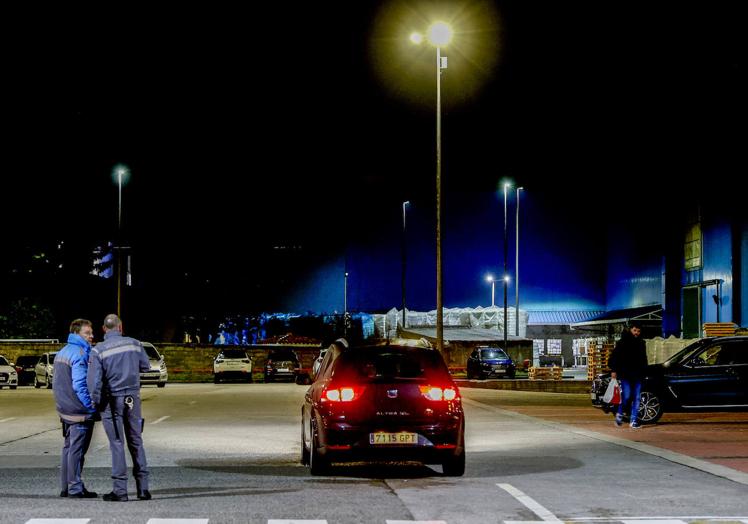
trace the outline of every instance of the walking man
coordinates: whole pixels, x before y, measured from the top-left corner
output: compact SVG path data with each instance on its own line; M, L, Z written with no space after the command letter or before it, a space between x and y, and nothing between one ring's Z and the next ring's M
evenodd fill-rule
M621 399L615 419L615 425L622 426L624 408L631 403L630 416L630 427L638 430L641 426L637 419L641 395L642 381L645 376L648 363L646 351L646 343L641 337L641 324L632 321L628 329L624 330L611 355L609 363L611 371L611 378L618 379L621 385Z
M127 501L127 467L124 448L126 443L131 456L138 500L151 500L149 489L149 474L141 435L144 421L141 415L140 382L140 373L150 370L150 364L142 344L137 340L122 335L122 322L116 314L108 314L104 321L104 340L93 349L90 356L88 381L94 403L103 411L102 421L109 441L112 460L113 491L103 496L104 501Z
M85 319L76 319L70 325L67 344L54 356L53 389L56 406L62 425L64 443L61 454L61 486L60 497L77 498L96 498L97 494L86 489L81 478L85 455L90 444L95 420L98 416L90 395L87 384L87 374L89 354L93 337L92 323Z

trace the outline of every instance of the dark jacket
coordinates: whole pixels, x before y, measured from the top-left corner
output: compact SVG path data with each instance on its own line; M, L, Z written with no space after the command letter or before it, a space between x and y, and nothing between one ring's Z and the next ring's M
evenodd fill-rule
M150 363L142 345L138 340L123 336L117 331L109 331L104 335L104 340L96 345L91 351L89 359L88 385L93 402L100 407L107 397L125 396L139 394L140 382L140 373L150 371Z
M90 344L78 334L70 333L68 339L68 344L55 354L53 388L57 412L62 420L68 423L74 423L94 419L96 413L87 384L87 374Z
M645 341L640 337L634 337L629 330L625 330L622 335L621 339L617 342L609 361L609 366L612 371L617 373L617 378L632 381L640 381L645 377L648 364Z

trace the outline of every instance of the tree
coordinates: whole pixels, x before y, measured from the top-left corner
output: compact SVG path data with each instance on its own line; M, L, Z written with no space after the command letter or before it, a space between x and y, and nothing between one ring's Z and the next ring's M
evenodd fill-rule
M56 329L55 318L51 309L36 299L28 297L24 297L11 302L7 310L0 315L0 338L53 338Z

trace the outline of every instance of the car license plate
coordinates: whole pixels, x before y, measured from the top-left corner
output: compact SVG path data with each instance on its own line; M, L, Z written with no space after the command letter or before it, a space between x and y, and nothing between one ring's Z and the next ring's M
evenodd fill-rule
M494 366L493 371L496 373L504 373L507 371L503 368L498 367L500 366Z
M277 371L282 372L289 372L289 368L278 368Z
M592 400L596 400L597 396L596 393L592 392L591 394L590 392L590 396Z
M417 433L392 433L378 432L376 433L370 433L370 444L375 445L385 445L389 444L406 445L414 445L418 443Z
M5 377L0 377L0 382L6 382L7 380L7 378Z

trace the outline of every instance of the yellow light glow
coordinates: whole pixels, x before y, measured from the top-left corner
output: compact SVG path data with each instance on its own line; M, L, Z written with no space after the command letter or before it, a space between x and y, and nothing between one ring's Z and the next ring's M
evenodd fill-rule
M431 44L437 46L445 46L451 41L453 32L450 26L443 22L436 22L430 26L428 33L428 38Z
M421 44L423 40L423 36L422 34L417 32L413 32L410 36L410 41L416 45L420 45Z

